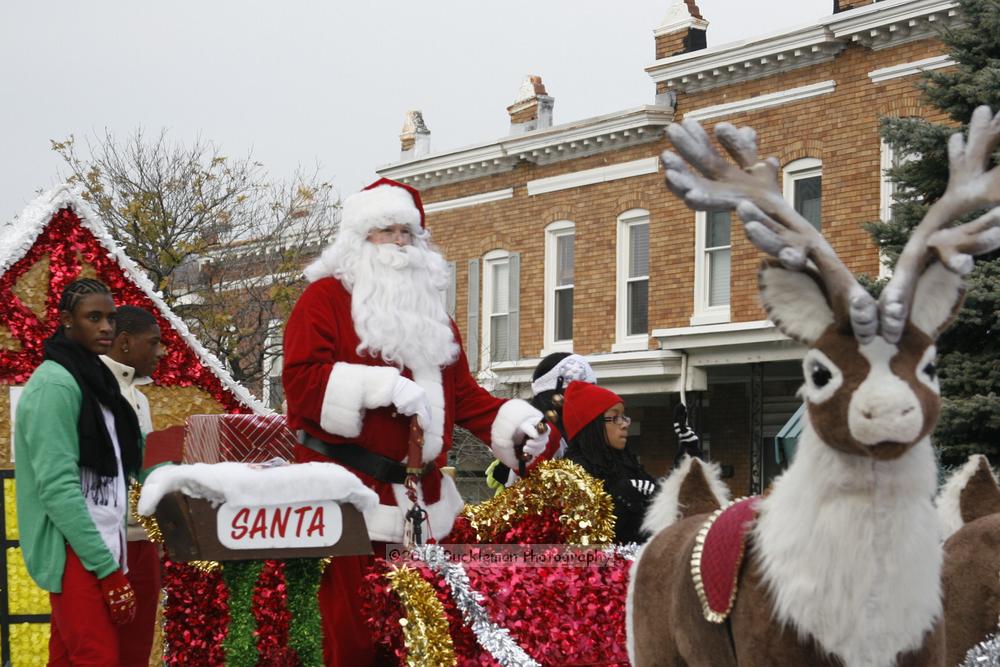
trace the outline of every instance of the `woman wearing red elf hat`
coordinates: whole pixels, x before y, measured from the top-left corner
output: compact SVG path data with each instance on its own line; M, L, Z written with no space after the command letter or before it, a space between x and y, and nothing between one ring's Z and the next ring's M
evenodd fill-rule
M563 412L563 421L569 441L566 458L582 466L589 474L603 481L605 491L613 498L615 518L615 542L643 542L648 536L641 531L642 518L658 485L655 479L647 473L634 455L625 448L630 418L625 415L623 400L613 392L585 382L572 382L566 390Z

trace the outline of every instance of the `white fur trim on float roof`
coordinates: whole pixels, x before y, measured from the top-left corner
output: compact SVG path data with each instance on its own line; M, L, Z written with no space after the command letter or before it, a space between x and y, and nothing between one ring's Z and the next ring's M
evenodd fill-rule
M55 213L64 208L72 209L86 229L92 233L100 244L121 268L125 277L132 281L152 302L162 316L195 354L201 363L212 372L226 389L236 397L238 401L258 414L269 414L273 411L253 397L246 388L232 378L215 355L210 352L192 335L187 326L164 302L161 294L143 271L110 236L101 218L82 197L80 190L64 184L46 192L31 202L18 217L0 227L0 276L4 273L17 261L26 255Z
M341 213L340 228L363 236L373 229L382 228L397 224L404 224L415 230L420 230L420 213L416 206L412 196L406 189L396 186L382 185L371 189L361 191L347 198L344 202Z
M543 419L542 413L525 401L520 399L510 399L501 406L491 428L491 442L490 446L494 456L513 470L517 470L519 465L514 449L514 439L521 424L526 420L534 418L539 420Z
M963 465L952 473L939 491L935 501L941 532L942 543L964 525L961 510L961 494L971 478L976 474L981 460L986 460L984 455L971 455ZM990 467L987 459L987 467Z
M336 362L329 375L324 394L320 417L320 425L325 432L344 437L356 437L361 433L363 422L363 410L385 406L391 403L393 388L400 375L396 367L372 366L342 362Z
M364 516L370 540L397 543L402 542L405 513L411 505L403 485L393 484L392 489L397 502L396 506L380 504L364 512ZM445 474L441 481L441 495L439 501L429 505L424 503L422 490L418 484L417 493L419 503L428 512L427 523L424 527L423 540L442 539L450 533L455 519L465 504L452 479Z
M932 499L936 484L936 466L930 441L926 437L896 460L885 461L839 452L821 441L806 417L795 460L758 505L758 518L751 543L775 607L771 612L775 622L792 625L801 639L814 638L821 649L837 655L847 667L867 667L895 664L896 653L912 651L922 646L928 632L942 618L940 575L943 556Z
M691 470L694 458L685 455L678 467L671 471L663 481L658 492L653 498L642 522L642 529L652 536L681 519L681 508L679 504L679 495L681 487ZM704 473L708 485L720 507L726 507L730 502L730 490L721 480L721 468L718 462L706 462L699 459L700 466Z
M216 505L227 503L243 506L269 505L324 500L353 504L359 511L366 512L378 504L378 495L366 487L359 478L340 465L321 462L313 462L264 468L250 464L230 462L212 464L202 463L162 466L152 471L143 485L137 510L141 514L147 516L153 515L161 499L170 492L179 491L189 497L205 499Z

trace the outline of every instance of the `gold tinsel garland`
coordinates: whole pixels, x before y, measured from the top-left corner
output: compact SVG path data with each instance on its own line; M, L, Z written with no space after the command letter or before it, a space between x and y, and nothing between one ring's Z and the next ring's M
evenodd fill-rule
M405 618L400 619L407 649L407 664L413 667L431 666L438 667L456 665L456 659L445 610L431 585L414 569L407 566L395 567L385 575L393 591L399 598L406 614Z
M480 542L489 543L509 528L517 518L527 515L536 515L553 507L560 511L559 522L565 526L567 544L593 545L613 542L615 519L612 499L604 490L602 482L585 472L581 466L565 459L541 462L529 475L498 495L479 504L466 506L463 513L469 520Z

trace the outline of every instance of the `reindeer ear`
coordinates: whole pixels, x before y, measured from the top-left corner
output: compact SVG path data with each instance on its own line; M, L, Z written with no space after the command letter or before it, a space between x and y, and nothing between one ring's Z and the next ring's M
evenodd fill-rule
M1000 487L985 456L979 455L975 471L968 480L960 495L960 509L963 522L967 524L977 519L1000 511Z
M941 262L934 261L925 269L918 280L915 290L910 315L910 322L934 340L954 320L958 313L965 294L965 286L963 277L945 267Z
M822 335L834 322L834 313L822 288L822 280L811 270L792 271L773 260L764 260L758 275L759 288L762 302L770 320L784 333L794 339L810 345Z

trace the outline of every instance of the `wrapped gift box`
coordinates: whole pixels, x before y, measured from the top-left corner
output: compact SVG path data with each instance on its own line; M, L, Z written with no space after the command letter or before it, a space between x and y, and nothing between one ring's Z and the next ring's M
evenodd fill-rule
M194 415L187 418L182 463L217 463L225 461L259 463L278 457L290 462L294 460L295 433L289 429L284 415L279 414L263 415L224 414L220 415Z

